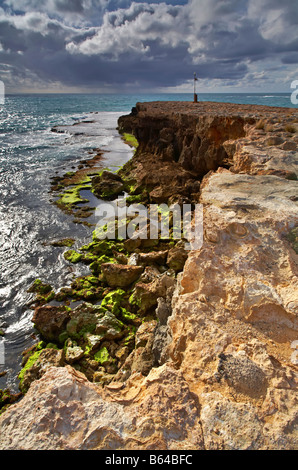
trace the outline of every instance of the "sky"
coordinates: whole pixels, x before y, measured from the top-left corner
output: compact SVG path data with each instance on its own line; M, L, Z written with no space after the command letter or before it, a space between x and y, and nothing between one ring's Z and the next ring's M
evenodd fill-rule
M113 0L0 0L0 77L8 93L39 92L125 93L142 92L192 92L194 72L198 75L197 90L202 93L247 92L291 92L291 82L298 79L298 0L174 0L145 2L141 1Z

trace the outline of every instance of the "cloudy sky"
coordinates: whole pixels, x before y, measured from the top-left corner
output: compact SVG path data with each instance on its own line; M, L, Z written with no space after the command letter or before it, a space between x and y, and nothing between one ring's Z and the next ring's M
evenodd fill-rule
M174 0L145 2L141 1L113 0L0 0L0 78L5 84L7 92L74 92L131 92L138 91L157 92L192 91L194 71L199 77L199 91L206 92L290 91L291 82L298 79L298 0Z

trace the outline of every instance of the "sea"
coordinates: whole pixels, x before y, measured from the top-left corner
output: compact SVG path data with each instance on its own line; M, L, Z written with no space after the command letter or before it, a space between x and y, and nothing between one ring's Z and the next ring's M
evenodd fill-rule
M90 239L93 228L73 223L73 217L64 213L55 205L51 191L51 178L76 169L80 161L90 158L95 149L101 149L104 153L102 165L114 171L132 157L132 150L121 138L117 130L117 122L119 117L130 112L137 102L158 101L193 101L193 94L140 94L136 95L86 94L52 94L8 95L0 109L0 327L5 332L4 337L0 337L0 389L10 388L14 392L18 391L18 374L21 368L22 352L38 341L32 320L33 310L29 307L34 295L27 292L33 281L38 278L50 284L56 289L70 283L75 276L84 274L84 267L70 264L64 260L63 249L53 247L49 242L68 237L77 239L74 248L78 248ZM254 104L283 107L296 107L291 102L290 93L252 94L199 94L199 101L209 101ZM58 126L64 132L52 132Z

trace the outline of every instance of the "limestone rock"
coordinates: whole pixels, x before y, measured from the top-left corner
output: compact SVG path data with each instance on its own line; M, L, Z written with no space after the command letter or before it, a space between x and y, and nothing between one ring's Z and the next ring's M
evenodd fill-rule
M176 282L172 272L169 271L153 279L151 283L140 282L136 284L132 298L134 303L139 307L140 311L144 313L157 306L158 298L162 297L166 298L167 293L168 289L172 288Z
M226 355L222 353L219 355L220 359L218 369L219 374L227 381L229 385L233 387L238 391L251 396L258 396L266 394L268 383L266 376L262 369L247 357L245 355L237 356L230 354Z
M196 402L180 372L168 366L153 370L146 378L137 375L133 378L134 386L127 384L124 388L120 387L103 390L96 385L87 381L86 377L69 366L62 368L50 367L41 379L33 383L28 392L21 402L11 406L0 418L0 449L13 450L99 450L124 449L129 450L170 449L204 449Z
M224 397L219 393L214 392L205 394L202 398L203 404L201 414L202 426L205 442L206 450L258 450L264 448L264 439L262 435L262 423L255 410L250 404L240 403L233 403Z

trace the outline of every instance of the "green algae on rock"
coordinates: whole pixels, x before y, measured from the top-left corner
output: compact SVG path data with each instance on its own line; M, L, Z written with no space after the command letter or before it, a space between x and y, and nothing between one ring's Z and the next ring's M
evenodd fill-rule
M78 253L74 250L69 250L64 253L64 258L68 261L74 264L75 264L81 261L83 256L82 254Z
M23 394L21 393L14 394L8 389L3 389L5 390L0 389L0 415L6 411L9 407L10 406L15 403L21 398Z
M139 145L139 143L136 137L132 134L127 133L123 133L122 136L124 141L129 145L135 148L137 148Z
M110 360L110 356L108 351L106 347L104 347L98 351L94 356L94 359L99 363L102 365L103 365L107 364Z
M34 293L43 295L47 294L52 291L52 287L50 285L43 282L39 279L36 279L28 290L27 292L30 293Z
M55 240L57 241L50 242L50 246L51 245L55 247L67 247L71 248L75 243L75 239L71 238L65 238L61 240Z
M99 176L92 177L92 191L98 198L103 199L111 199L115 198L119 195L124 192L125 186L120 176L116 173L104 170Z
M20 381L19 386L22 393L25 394L28 390L32 382L39 379L46 371L50 366L62 367L64 364L64 358L63 351L56 348L49 348L47 347L39 349L40 346L38 345L36 350L30 354L25 364L18 377Z

